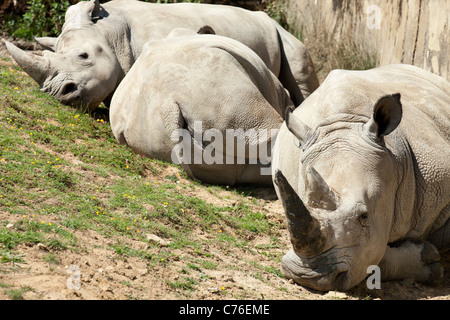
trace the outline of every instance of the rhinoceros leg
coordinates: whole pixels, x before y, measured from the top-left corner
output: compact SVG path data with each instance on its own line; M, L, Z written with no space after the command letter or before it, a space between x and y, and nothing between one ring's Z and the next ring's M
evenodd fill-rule
M439 229L434 232L429 236L427 240L437 247L440 250L450 249L450 217L445 224ZM446 209L448 210L448 213L443 213L447 215L447 216L450 215L450 204L449 204Z
M438 282L444 276L444 269L439 262L440 256L435 246L428 242L420 240L409 239L402 242L387 247L385 254L379 265L381 270L381 274L382 280L390 280L413 279L417 282L431 284Z

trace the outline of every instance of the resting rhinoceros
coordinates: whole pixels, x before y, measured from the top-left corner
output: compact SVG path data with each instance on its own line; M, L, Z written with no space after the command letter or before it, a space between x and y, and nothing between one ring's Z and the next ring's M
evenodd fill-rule
M358 284L373 271L369 266L379 266L382 280L411 278L419 282L432 282L444 274L438 250L450 247L450 84L438 76L410 65L390 65L366 71L333 70L320 87L293 112L288 111L275 144L272 168L276 192L285 209L292 248L283 258L281 266L283 274L300 284L320 290L346 290Z
M189 30L174 29L167 39L151 41L146 44L141 55L117 88L110 105L110 122L113 133L119 143L126 144L137 153L166 161L180 163L189 176L207 183L229 185L249 183L253 184L272 185L270 162L272 139L276 135L283 121L285 109L294 107L288 94L280 82L253 51L241 43L233 39L215 35L198 35Z
M229 6L188 3L166 4L158 4L129 0L114 0L101 5L98 0L87 2L81 2L68 8L61 34L58 38L36 38L39 43L52 50L43 52L43 57L26 53L10 43L6 42L7 49L20 66L41 86L42 90L52 95L65 104L93 109L103 101L108 105L114 90L139 56L146 41L165 38L174 28L186 28L196 31L205 24L211 26L217 34L235 39L245 44L255 51L289 91L293 101L297 105L319 86L311 59L304 45L263 12L253 12L240 8Z

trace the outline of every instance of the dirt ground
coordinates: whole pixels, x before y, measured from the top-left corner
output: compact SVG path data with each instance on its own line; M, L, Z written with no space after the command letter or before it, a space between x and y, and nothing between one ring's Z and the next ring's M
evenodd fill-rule
M124 257L113 254L109 247L117 242L117 238L107 238L91 230L75 231L80 248L77 252L62 250L57 252L58 264L50 263L43 259L50 251L43 244L19 246L16 251L22 253L25 263L13 265L9 263L0 264L0 284L7 285L9 289L28 288L21 296L28 300L85 300L148 299L156 300L191 299L195 300L246 299L290 300L295 299L319 300L328 299L427 299L450 300L450 251L442 255L442 262L447 271L441 284L432 287L409 281L381 283L381 289L368 290L365 281L348 292L319 292L302 287L273 273L260 269L256 265L279 269L279 262L260 254L255 254L244 248L236 247L225 248L221 245L213 242L203 249L211 254L213 262L217 264L217 268L201 270L205 275L195 275L200 279L193 290L181 290L167 284L183 280L183 276L180 272L186 259L173 259L150 269L145 261L136 257ZM284 222L284 213L273 191L269 189L255 190L258 205L255 209L264 211L272 220ZM219 194L214 195L201 187L196 187L193 195L215 205L226 205L234 201L239 201L234 194L225 190ZM158 248L148 248L147 244L135 239L124 237L118 240L132 248L147 250L173 250L163 244ZM271 255L284 254L290 247L287 230L282 230L279 247L269 249ZM256 252L262 245L271 243L269 236L256 236L248 242L250 247ZM195 259L197 253L192 250L184 250L174 249L172 257L176 256ZM15 217L0 209L0 220L8 220L14 224ZM201 230L197 230L192 236L199 239L206 239L211 236ZM0 300L11 299L4 288L0 288ZM170 167L172 171L177 169Z
M182 279L180 271L185 263L181 260L174 258L164 264L149 269L145 261L132 257L125 258L114 254L107 248L116 243L117 239L106 238L91 230L75 231L81 249L77 253L67 250L57 251L58 264L49 263L43 259L48 253L48 249L42 244L28 246L22 244L17 251L21 252L26 263L13 266L9 264L0 265L0 283L9 285L13 288L32 288L22 294L24 299L39 300L99 300L132 299L171 300L185 299L200 300L235 299L304 300L353 299L399 299L408 300L425 299L450 300L450 251L443 255L442 261L447 271L441 284L432 287L405 280L400 282L383 282L380 289L368 289L365 281L348 292L319 292L302 287L272 273L258 270L251 261L270 268L279 268L278 262L269 258L261 260L262 255L255 255L242 248L236 247L225 248L218 244L209 244L204 250L210 253L218 267L210 270L201 270L207 276L195 286L195 290L190 291L175 289L168 284ZM255 193L258 205L256 209L265 211L271 220L284 221L284 216L280 202L274 199L275 193L270 189L257 189ZM236 195L225 190L214 195L201 187L196 187L193 195L215 205L227 205L231 202L239 200ZM133 249L164 250L172 250L163 245L156 249L148 249L146 244L140 241L123 237L120 241ZM286 229L281 236L279 248L271 249L270 254L284 254L290 246ZM269 236L255 236L248 246L257 250L257 245L270 243ZM196 254L193 249L183 251L176 249L172 252L175 256L195 258ZM211 236L198 229L191 237L202 239ZM0 219L13 221L11 215L0 211ZM3 290L0 290L0 299L10 299ZM169 167L167 174L175 173L178 169Z

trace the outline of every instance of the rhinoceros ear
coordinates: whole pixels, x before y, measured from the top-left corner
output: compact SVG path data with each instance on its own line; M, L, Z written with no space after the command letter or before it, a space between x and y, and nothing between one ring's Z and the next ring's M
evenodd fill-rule
M101 5L99 0L91 0L91 3L94 3L94 7L91 13L91 17L92 21L97 21L95 20L101 19L109 15L107 13L105 10Z
M373 114L371 118L364 126L367 132L375 135L379 138L387 135L397 128L401 121L402 115L402 105L400 101L400 93L395 93L397 94L387 95L382 97L375 103Z
M99 0L92 0L88 2L83 1L69 7L66 13L64 27L63 25L63 30L67 28L79 28L94 23L98 20L108 15L100 4Z
M285 117L286 126L295 137L299 140L300 144L302 144L305 142L311 131L311 129L305 124L296 117L293 114L293 110L290 108L286 108Z

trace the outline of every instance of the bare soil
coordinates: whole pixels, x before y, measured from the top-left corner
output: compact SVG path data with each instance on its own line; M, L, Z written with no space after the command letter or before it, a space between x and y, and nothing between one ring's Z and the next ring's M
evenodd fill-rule
M149 268L146 262L139 258L118 256L108 248L117 242L117 238L107 238L91 230L74 231L80 248L77 252L62 250L56 253L57 263L47 262L44 258L50 251L43 244L31 245L22 245L16 250L23 254L24 264L0 264L0 282L14 288L30 288L22 294L23 299L54 300L80 300L146 299L159 300L189 299L200 300L235 299L259 299L282 300L303 299L312 300L335 299L427 299L450 300L450 251L442 255L442 262L447 271L441 284L434 286L423 285L408 280L397 282L383 282L380 289L368 289L365 281L348 292L319 292L298 285L271 272L266 272L259 267L279 268L279 262L269 257L283 254L291 247L286 230L280 230L280 248L263 249L269 253L267 258L260 254L256 255L247 249L231 246L227 247L213 242L203 249L211 254L211 261L217 264L216 268L202 270L204 280L198 281L193 290L186 290L175 288L168 283L183 282L183 276L180 272L185 264L184 259L173 258L155 267ZM271 220L284 221L283 210L272 189L261 188L255 190L255 196L258 200L255 209L266 213ZM214 195L200 186L189 193L214 205L225 205L246 199L225 190ZM158 250L172 250L163 244L158 248L148 248L147 244L135 239L123 237L119 240L130 248L153 251ZM256 235L250 241L248 247L257 252L265 244L270 245L271 239L267 236ZM175 249L172 256L196 258L197 254L194 250L183 250ZM76 276L70 266L78 266L80 273L80 288L74 288ZM192 238L207 239L211 236L199 229L192 234ZM0 219L13 221L14 217L0 210ZM11 299L4 290L0 290L0 299ZM176 174L178 169L169 167L166 174Z

